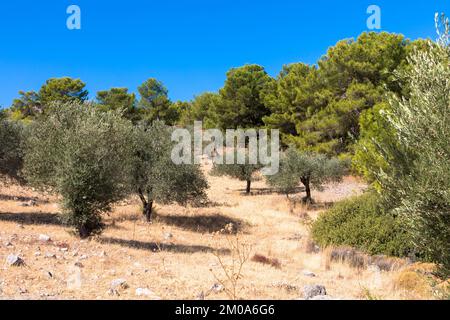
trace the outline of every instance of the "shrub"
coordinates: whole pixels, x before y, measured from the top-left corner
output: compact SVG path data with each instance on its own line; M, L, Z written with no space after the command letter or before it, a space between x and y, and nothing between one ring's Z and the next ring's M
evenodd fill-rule
M0 175L5 175L11 178L20 179L19 175L23 162L23 146L24 128L21 123L0 119Z
M349 246L357 248L370 254L382 254L398 256L406 256L411 253L412 244L401 224L400 219L389 214L384 208L378 195L372 192L369 192L361 196L356 197L337 203L333 208L322 214L319 217L313 225L312 232L313 239L322 247L331 246Z
M281 269L281 262L276 258L270 258L265 256L261 254L255 254L252 258L251 260L254 262L257 262L262 264L269 265L277 269Z
M144 122L140 123L134 130L133 159L131 188L133 192L138 194L143 204L143 215L146 217L147 221L151 221L153 205L155 201L164 204L176 203L185 204L189 202L196 203L204 201L207 197L205 191L209 186L199 166L197 165L182 164L178 165L173 163L171 156L173 144L171 140L171 133L172 129L161 122L156 121L149 125Z
M221 176L228 176L246 182L246 194L250 194L251 190L251 184L255 179L255 173L259 171L263 167L259 164L250 164L249 161L250 156L249 154L249 150L245 148L245 156L246 164L241 164L237 163L237 157L238 151L235 151L234 158L236 163L230 164L215 164L211 173L212 175ZM224 155L224 159L227 157Z
M267 180L269 184L275 187L288 196L292 193L295 193L298 186L301 182L305 188L306 195L304 201L308 203L313 201L311 193L311 189L316 189L321 190L325 183L333 181L340 181L345 172L344 164L339 159L333 158L330 159L323 155L308 153L302 153L291 146L285 153L280 160L280 168L278 173L272 176L268 176Z
M131 125L116 112L103 112L95 105L72 102L65 104L49 107L47 115L31 124L30 135L26 142L26 153L24 167L27 179L36 186L50 187L62 196L62 201L64 209L64 221L76 229L82 239L94 233L100 232L102 228L101 213L109 211L112 203L123 198L126 194L130 169L131 149Z
M408 59L411 67L401 75L409 90L409 97L393 97L390 103L391 111L385 115L385 119L395 131L395 142L376 140L378 150L386 164L386 170L371 172L381 187L384 198L393 205L395 214L401 216L417 250L424 260L436 263L440 266L440 273L444 276L450 276L450 129L449 107L450 103L450 48L449 41L450 25L448 20L443 18L444 32L438 43L429 42L427 50L417 51Z

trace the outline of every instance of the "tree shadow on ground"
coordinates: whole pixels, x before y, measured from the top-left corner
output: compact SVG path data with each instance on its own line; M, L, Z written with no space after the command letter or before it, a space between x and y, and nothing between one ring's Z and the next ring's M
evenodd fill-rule
M54 213L27 212L15 213L0 212L0 221L13 222L25 225L63 225L58 214Z
M154 252L165 251L179 253L184 253L189 254L201 252L215 252L219 254L229 254L231 250L223 248L216 249L208 246L196 245L170 244L165 243L151 242L147 242L135 240L120 239L116 238L108 237L100 237L98 240L100 243L118 245L131 248L133 249L146 250Z
M210 233L219 232L227 226L227 225L232 224L233 226L232 232L236 234L244 229L247 225L249 224L239 219L233 218L220 214L204 215L167 215L157 214L155 218L155 222L160 222L165 224L181 228L190 231L204 233Z
M198 208L203 208L220 207L233 207L234 205L224 202L208 201L202 205L198 206Z
M10 201L25 202L34 201L37 203L46 204L50 202L47 200L43 200L36 197L32 197L16 196L1 194L0 195L0 201Z

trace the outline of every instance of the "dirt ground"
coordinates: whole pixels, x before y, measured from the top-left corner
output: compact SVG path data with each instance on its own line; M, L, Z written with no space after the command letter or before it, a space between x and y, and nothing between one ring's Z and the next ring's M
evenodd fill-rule
M268 189L263 180L254 183L252 196L243 195L245 183L224 177L208 177L210 188L208 192L212 205L202 208L173 206L156 206L157 217L152 224L145 223L140 214L139 199L131 199L117 206L105 220L107 226L102 235L88 240L80 240L59 223L57 198L15 185L0 184L0 299L276 299L302 299L304 285L319 284L325 286L328 296L337 299L434 299L432 286L424 275L431 265L412 265L403 260L391 271L383 271L373 266L355 269L344 262L329 262L329 250L319 251L309 239L308 223L333 202L362 192L366 186L356 178L348 177L340 184L327 186L324 191L312 193L318 203L310 207L288 205L287 198ZM6 261L10 254L21 256L25 266L10 266ZM224 269L230 274L233 261L238 279L232 282L227 279ZM248 259L243 263L241 272L236 271L240 268L239 257ZM235 250L236 243L245 252ZM231 234L223 231L226 225ZM42 235L50 236L47 242Z

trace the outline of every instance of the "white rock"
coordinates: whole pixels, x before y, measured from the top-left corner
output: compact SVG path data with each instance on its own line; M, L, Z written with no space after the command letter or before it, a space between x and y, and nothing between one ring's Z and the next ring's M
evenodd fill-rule
M7 257L6 261L9 266L24 266L25 264L24 260L20 257L17 255L12 254Z
M129 287L125 279L119 278L120 279L116 279L111 282L111 289L116 290L120 288L123 289L127 289Z
M50 236L44 234L40 234L39 236L39 240L45 242L49 242L51 240Z
M174 236L170 233L164 233L164 239L167 240L174 238L172 237Z
M74 267L70 269L70 274L67 279L67 288L70 290L77 290L81 288L82 286L82 280L81 269L78 267Z
M317 296L325 296L327 295L326 288L322 285L307 285L303 287L303 291L305 299L311 299Z
M223 285L219 284L220 283L216 283L210 288L210 292L219 293L224 290L224 289Z
M310 271L306 270L304 270L303 273L304 276L309 277L316 277L316 274Z
M137 288L135 292L136 294L136 296L146 296L146 297L155 295L152 291L147 288Z

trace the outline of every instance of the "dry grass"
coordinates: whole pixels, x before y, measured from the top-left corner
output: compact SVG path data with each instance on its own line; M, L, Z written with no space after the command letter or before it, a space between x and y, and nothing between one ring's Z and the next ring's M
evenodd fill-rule
M150 297L136 297L136 288L148 288L154 293L153 298L172 299L195 299L203 292L208 292L207 299L229 299L226 290L211 290L218 282L210 270L220 270L220 264L215 256L219 255L225 264L231 263L232 251L228 244L229 235L216 233L231 223L236 234L257 253L279 262L283 269L269 267L259 261L247 261L241 271L239 278L239 297L246 299L295 299L302 296L301 289L304 285L321 283L332 297L344 299L367 299L371 296L384 299L431 298L428 290L412 290L408 283L416 281L401 275L405 266L394 267L391 271L374 270L368 266L354 268L344 261L336 260L328 261L326 254L320 253L309 239L309 231L305 219L315 219L330 203L350 196L364 189L364 184L353 178L346 178L343 183L313 194L318 204L311 207L296 206L290 213L290 205L283 195L269 192L263 180L254 183L254 195L248 196L242 195L242 182L223 177L208 177L212 189L208 191L211 204L204 208L185 208L174 205L157 207L157 219L150 225L141 219L138 199L131 199L115 207L113 214L104 217L107 227L101 236L87 240L80 240L59 223L57 198L14 185L0 185L0 299L145 299ZM128 287L112 297L109 293L111 281L118 278L126 279ZM18 254L26 261L27 267L9 267L4 262L9 254ZM48 234L52 240L48 242L39 241L39 234ZM316 277L304 277L303 270L314 272ZM32 206L23 206L32 200ZM419 277L426 277L421 273L417 273Z

